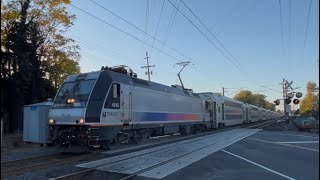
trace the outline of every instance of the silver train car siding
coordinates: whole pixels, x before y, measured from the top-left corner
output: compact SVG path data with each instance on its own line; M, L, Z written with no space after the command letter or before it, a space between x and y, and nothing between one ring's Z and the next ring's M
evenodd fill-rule
M54 103L49 113L50 136L50 140L64 146L79 145L82 147L102 147L108 149L112 144L152 136L177 133L187 134L194 132L222 126L229 126L266 120L279 117L279 114L274 113L274 115L265 109L222 96L218 94L209 92L205 93L193 93L192 91L183 89L178 86L168 86L140 79L133 76L122 69L112 69L108 68L100 71L68 76L59 90L54 100Z

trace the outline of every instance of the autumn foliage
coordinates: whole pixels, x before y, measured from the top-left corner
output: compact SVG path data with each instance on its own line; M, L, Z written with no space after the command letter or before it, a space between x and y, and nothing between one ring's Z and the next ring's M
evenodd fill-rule
M48 98L54 98L56 89L60 86L63 80L68 74L79 73L80 69L78 62L80 57L77 51L79 48L72 39L65 37L64 33L72 26L76 16L68 13L67 7L70 2L69 0L11 0L9 1L1 1L1 98L1 117L4 121L6 131L22 130L22 113L24 105L45 101Z

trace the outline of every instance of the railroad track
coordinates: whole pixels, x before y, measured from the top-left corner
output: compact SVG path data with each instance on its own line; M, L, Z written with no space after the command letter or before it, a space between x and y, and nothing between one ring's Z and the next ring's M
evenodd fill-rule
M94 167L82 170L68 174L53 178L49 179L52 180L71 180L80 179L82 178L88 174L96 171L96 169L100 166L95 166L97 167ZM157 167L175 160L185 156L186 155L182 155L164 162L160 163L156 165L129 175L122 175L122 177L116 179L126 180L137 176L142 173L150 170ZM276 122L278 120L268 120L270 121L257 122L253 124L249 124L241 125L242 128L259 128L264 127ZM189 136L189 138L179 138L184 140L193 138L197 139L193 141L198 141L198 138L202 138L201 137L209 134L213 134L212 130L211 132L205 132L200 134L192 135L194 136ZM229 127L214 131L215 132L219 132L232 129L239 128L239 126L232 126L234 127ZM213 145L214 144L210 144L206 146L193 151L188 153L188 154L196 152L202 150L202 149ZM159 149L159 150L148 152L149 153L154 153L157 151L163 150L164 149ZM194 142L192 141L188 141L187 143ZM121 159L123 160L118 160L120 161L127 160L125 159ZM142 155L140 154L141 155L137 155L137 157Z
M278 121L277 118L276 120L272 120L266 121L258 122L254 124L248 124L241 127L245 128L261 128L269 125L274 123Z
M65 154L55 153L57 154L52 154L34 157L4 162L1 163L1 178L18 175L23 174L29 172L36 171L40 169L44 169L58 165L61 165L66 164L72 162L76 162L80 160L82 160L90 156L92 156L92 154L83 154L77 155Z

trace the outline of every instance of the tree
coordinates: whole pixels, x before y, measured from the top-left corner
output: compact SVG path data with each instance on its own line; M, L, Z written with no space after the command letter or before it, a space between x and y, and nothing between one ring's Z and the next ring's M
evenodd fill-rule
M268 101L265 101L266 104L265 108L272 111L275 111L276 107L276 105L275 104Z
M55 88L57 88L62 84L64 80L68 75L76 73L80 73L80 70L78 62L74 61L66 56L66 54L60 51L56 51L54 54L55 56L55 60L56 62L52 64L50 68L46 71L50 72L50 76L49 79L52 80L53 84L54 84Z
M241 91L237 94L235 95L234 99L235 99L242 102L250 104L255 104L257 100L256 101L256 97L254 97L251 91L247 90L243 90Z
M307 87L307 92L306 96L302 99L300 107L300 113L304 115L313 113L315 115L319 113L319 94L316 94L316 92L318 89L316 83L312 82L308 82Z
M234 98L235 99L242 102L250 104L274 111L275 111L275 106L274 104L269 102L265 100L266 96L262 94L257 94L250 92L252 91L247 90L243 90L236 94Z
M62 36L74 22L76 16L68 14L66 6L71 2L68 0L13 0L5 2L1 1L1 80L8 85L4 91L8 92L8 101L5 108L8 109L9 119L14 120L11 124L11 130L22 129L22 105L43 101L49 97L53 97L55 89L53 85L58 86L66 75L81 72L78 63L79 58L78 47L72 39Z

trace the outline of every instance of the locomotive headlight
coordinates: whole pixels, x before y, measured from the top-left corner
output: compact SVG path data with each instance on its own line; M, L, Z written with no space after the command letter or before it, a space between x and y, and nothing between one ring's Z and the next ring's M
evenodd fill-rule
M55 124L55 120L51 118L49 120L49 124Z
M79 124L84 124L85 122L85 120L84 119L80 119L79 122Z
M71 104L75 102L75 99L73 98L68 98L67 101L68 104Z

